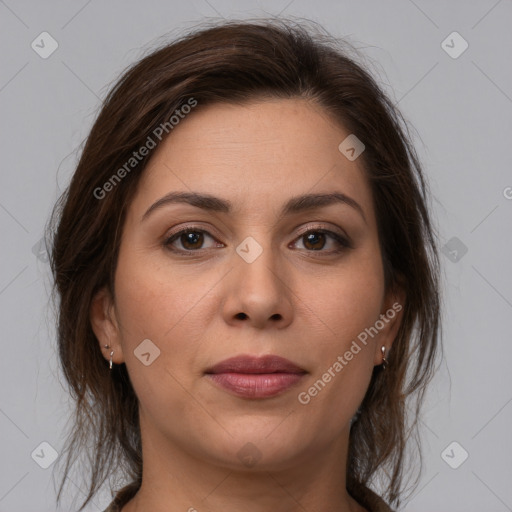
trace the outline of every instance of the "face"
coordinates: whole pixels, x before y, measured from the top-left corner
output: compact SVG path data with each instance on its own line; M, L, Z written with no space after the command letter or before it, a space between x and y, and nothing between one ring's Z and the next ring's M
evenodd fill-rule
M125 363L140 405L141 429L145 437L157 440L163 451L182 452L227 467L242 467L251 456L264 468L285 468L315 454L326 453L347 439L350 422L365 395L374 366L382 363L381 345L389 350L399 325L401 298L386 292L372 196L360 158L350 161L337 148L349 134L317 106L302 99L259 100L242 106L218 104L196 111L177 125L151 158L126 216L115 279L115 301L105 293L99 293L91 308L92 325L100 343L112 345L114 364ZM101 347L107 360L111 351Z

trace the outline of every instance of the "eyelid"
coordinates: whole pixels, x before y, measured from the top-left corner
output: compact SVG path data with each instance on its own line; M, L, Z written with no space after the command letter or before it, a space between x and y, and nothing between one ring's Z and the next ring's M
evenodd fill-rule
M331 232L343 238L348 242L350 242L350 238L345 231L339 228L335 227L326 226L326 224L321 222L310 222L300 229L297 236L299 237L310 231L316 230L330 233Z
M167 246L171 246L171 239L175 238L178 239L181 234L189 232L199 232L213 239L217 244L221 244L224 246L226 245L218 241L218 237L210 232L207 228L197 225L188 225L173 231L169 232L164 235L163 240L163 244ZM188 250L187 252L198 252L205 249L198 249L194 251ZM180 249L176 249L176 251L185 252Z
M206 226L198 224L191 224L180 227L176 229L172 228L166 232L163 238L167 240L168 239L178 234L185 232L192 231L196 231L205 233L215 238L221 237L212 226Z

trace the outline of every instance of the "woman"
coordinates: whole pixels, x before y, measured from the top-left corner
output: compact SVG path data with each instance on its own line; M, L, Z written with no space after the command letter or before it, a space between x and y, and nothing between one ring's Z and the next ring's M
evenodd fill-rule
M425 386L433 374L438 347L440 306L436 241L427 206L427 188L416 154L406 135L401 116L368 73L332 40L289 22L228 22L195 32L150 54L127 71L109 94L87 140L73 179L55 212L51 261L59 302L58 335L61 365L76 402L76 418L66 446L66 467L58 498L71 464L88 439L93 439L87 504L105 480L117 470L128 480L106 511L111 512L233 510L268 511L389 511L403 501L406 442L414 431Z

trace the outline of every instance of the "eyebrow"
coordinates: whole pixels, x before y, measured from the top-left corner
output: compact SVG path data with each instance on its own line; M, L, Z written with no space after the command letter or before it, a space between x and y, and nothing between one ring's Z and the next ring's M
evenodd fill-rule
M232 210L232 203L228 200L223 199L207 194L191 192L170 192L151 205L141 218L141 222L148 218L152 212L169 204L184 203L208 211L224 213L230 213ZM309 194L293 197L287 201L282 210L281 215L284 216L310 209L319 208L338 203L345 204L359 212L365 222L367 222L363 209L354 199L340 192L332 192L334 193L316 194Z

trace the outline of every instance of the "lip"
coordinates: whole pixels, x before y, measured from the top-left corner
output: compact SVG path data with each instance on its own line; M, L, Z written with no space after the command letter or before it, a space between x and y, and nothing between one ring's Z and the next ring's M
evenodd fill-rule
M268 398L279 395L295 385L306 375L306 371L291 361L280 356L270 355L258 357L243 355L227 359L206 370L205 374L211 380L225 390L237 396L244 398L259 399Z

